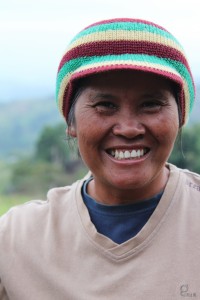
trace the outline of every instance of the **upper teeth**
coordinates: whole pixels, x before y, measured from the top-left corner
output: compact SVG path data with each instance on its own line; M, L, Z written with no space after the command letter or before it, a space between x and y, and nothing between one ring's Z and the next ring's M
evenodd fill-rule
M130 150L132 151L127 150L123 151L119 150L113 150L111 151L111 155L116 159L126 159L140 157L144 155L145 154L145 150L143 149L140 149L136 150Z

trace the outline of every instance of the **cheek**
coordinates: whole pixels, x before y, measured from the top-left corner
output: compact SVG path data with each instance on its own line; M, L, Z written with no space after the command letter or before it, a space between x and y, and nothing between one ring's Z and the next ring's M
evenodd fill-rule
M77 138L83 140L87 143L88 141L88 144L99 139L103 136L110 126L107 118L104 118L95 113L91 108L86 108L82 109L77 106L77 110L75 116L76 124L76 128Z
M79 145L79 148L84 150L84 147L88 147L88 149L92 147L93 149L95 146L95 144L97 144L99 139L101 138L101 131L98 129L99 127L97 123L93 122L93 120L89 118L85 119L86 118L81 118L83 119L79 122L77 122L76 130L77 134L77 141Z
M174 119L168 119L166 122L166 120L163 122L158 122L156 129L157 134L156 135L159 141L166 145L167 146L171 147L172 143L173 145L175 141L178 134L179 128L179 123L178 118L175 117Z
M152 125L154 129L155 136L159 142L160 142L170 147L174 142L175 141L178 134L179 128L179 119L177 107L173 107L175 108L167 110L162 114L158 116L154 120L154 121Z

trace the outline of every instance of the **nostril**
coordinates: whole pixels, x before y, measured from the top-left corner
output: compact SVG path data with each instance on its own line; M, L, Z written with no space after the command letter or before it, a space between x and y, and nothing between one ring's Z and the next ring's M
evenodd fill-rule
M114 135L123 136L129 138L133 138L138 137L140 140L144 135L145 131L145 127L141 124L137 124L136 126L135 121L133 125L133 123L131 124L126 123L122 124L117 124L112 128L112 132Z

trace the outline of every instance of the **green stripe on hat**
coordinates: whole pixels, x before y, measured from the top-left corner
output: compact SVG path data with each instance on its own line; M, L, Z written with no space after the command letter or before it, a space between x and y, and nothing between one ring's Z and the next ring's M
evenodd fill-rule
M156 34L158 34L164 37L172 40L176 43L183 49L181 45L175 37L170 34L170 33L159 28L158 27L147 24L134 22L119 22L117 23L109 23L97 25L93 27L90 27L81 32L75 36L72 40L70 44L82 37L86 35L88 35L92 33L97 33L104 31L112 30L118 32L116 31L121 30L134 31L132 32L139 31L150 32Z

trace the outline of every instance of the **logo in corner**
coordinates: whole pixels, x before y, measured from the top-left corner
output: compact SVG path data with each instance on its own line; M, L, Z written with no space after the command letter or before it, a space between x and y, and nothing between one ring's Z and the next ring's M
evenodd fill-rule
M193 297L197 297L196 293L190 291L189 289L189 285L188 284L184 284L180 286L180 295L183 297L188 297L192 298Z

